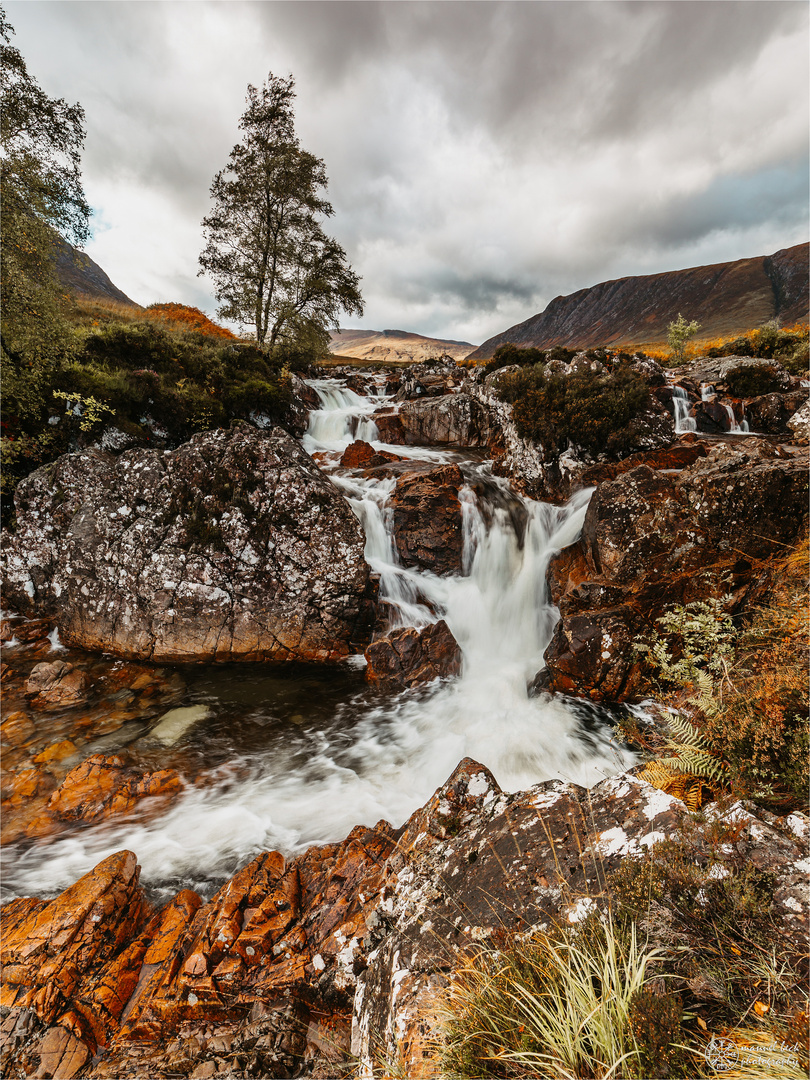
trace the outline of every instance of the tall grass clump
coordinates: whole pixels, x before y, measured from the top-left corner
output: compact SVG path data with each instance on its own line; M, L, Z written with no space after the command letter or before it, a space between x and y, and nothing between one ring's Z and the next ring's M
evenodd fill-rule
M534 933L504 951L482 948L454 973L443 1015L444 1034L442 1075L462 1077L546 1077L550 1080L607 1080L616 1076L644 1076L644 1048L636 1039L638 1004L643 1000L649 966L658 956L639 942L634 925L620 936L609 919L605 924L592 917L576 932Z

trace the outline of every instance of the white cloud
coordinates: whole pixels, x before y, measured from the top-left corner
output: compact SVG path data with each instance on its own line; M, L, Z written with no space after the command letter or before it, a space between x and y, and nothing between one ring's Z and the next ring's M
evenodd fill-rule
M215 301L196 270L209 183L236 140L247 82L260 83L269 71L296 76L298 125L303 145L325 159L336 213L329 226L362 276L368 328L397 327L477 342L537 312L554 296L613 277L764 254L807 238L807 10L805 4L769 2L505 3L137 3L7 3L18 46L47 92L83 102L87 115L86 190L99 215L89 252L121 288L141 302L175 298L214 311Z

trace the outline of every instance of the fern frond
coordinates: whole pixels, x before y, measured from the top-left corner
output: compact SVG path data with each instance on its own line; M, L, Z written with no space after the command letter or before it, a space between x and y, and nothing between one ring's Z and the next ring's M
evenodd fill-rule
M676 754L660 758L661 763L673 770L712 780L719 783L723 781L727 771L726 765L714 755L702 749L678 744L670 744L671 748L676 750Z

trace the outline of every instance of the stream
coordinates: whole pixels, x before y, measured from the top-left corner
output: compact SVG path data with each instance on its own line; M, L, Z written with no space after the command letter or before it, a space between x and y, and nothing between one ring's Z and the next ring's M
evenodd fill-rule
M435 791L465 755L485 764L505 790L514 791L555 776L588 786L631 765L634 758L613 739L609 713L582 701L544 694L531 696L527 687L541 666L557 615L546 594L545 571L553 553L577 540L590 493L580 493L560 508L522 498L473 455L427 447L390 446L381 442L371 414L390 401L379 382L367 398L355 393L337 379L311 380L322 404L312 415L303 442L348 500L366 531L366 559L380 578L380 599L391 605L393 625L422 627L443 617L463 649L462 675L415 691L383 692L365 684L362 655L328 668L237 665L166 669L172 675L182 674L182 692L172 704L205 706L171 752L186 763L187 788L167 811L156 817L140 815L59 833L55 838L7 846L3 859L3 899L21 895L50 896L63 889L113 851L134 850L142 867L142 880L157 898L191 887L206 896L260 851L274 848L290 855L312 844L341 840L356 824L372 825L383 817L398 827ZM388 501L396 479L371 479L338 466L338 455L357 437L379 449L426 462L456 462L467 481L459 496L463 510L464 573L441 577L397 564ZM137 727L109 740L108 750L139 744L144 731Z

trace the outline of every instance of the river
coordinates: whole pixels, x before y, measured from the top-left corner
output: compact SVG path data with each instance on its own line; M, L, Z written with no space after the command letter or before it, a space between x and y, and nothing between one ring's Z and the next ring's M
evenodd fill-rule
M273 668L264 664L182 668L183 692L174 704L205 706L179 743L190 778L185 791L164 814L78 828L49 840L9 846L3 854L3 895L51 895L67 886L109 854L125 847L135 852L142 866L142 879L156 898L189 886L206 895L260 850L277 849L289 854L315 843L340 840L357 824L373 824L383 817L398 826L433 793L466 755L487 765L505 790L518 790L554 776L588 786L631 765L633 757L613 739L608 712L563 696L531 695L527 687L539 668L557 616L546 591L545 573L551 554L577 539L587 507L588 493L579 493L564 507L524 500L492 473L490 463L444 449L388 446L380 441L371 413L387 402L380 381L368 398L355 393L337 379L313 380L322 408L312 413L303 446L320 460L365 527L367 561L380 576L380 597L393 607L395 624L421 627L443 617L463 649L462 675L413 692L385 693L365 685L362 655L332 668ZM335 457L357 436L384 450L422 460L459 463L467 483L460 494L463 512L464 573L448 577L401 567L396 559L388 501L395 479L372 480L337 466ZM144 745L143 725L110 741L110 749Z

